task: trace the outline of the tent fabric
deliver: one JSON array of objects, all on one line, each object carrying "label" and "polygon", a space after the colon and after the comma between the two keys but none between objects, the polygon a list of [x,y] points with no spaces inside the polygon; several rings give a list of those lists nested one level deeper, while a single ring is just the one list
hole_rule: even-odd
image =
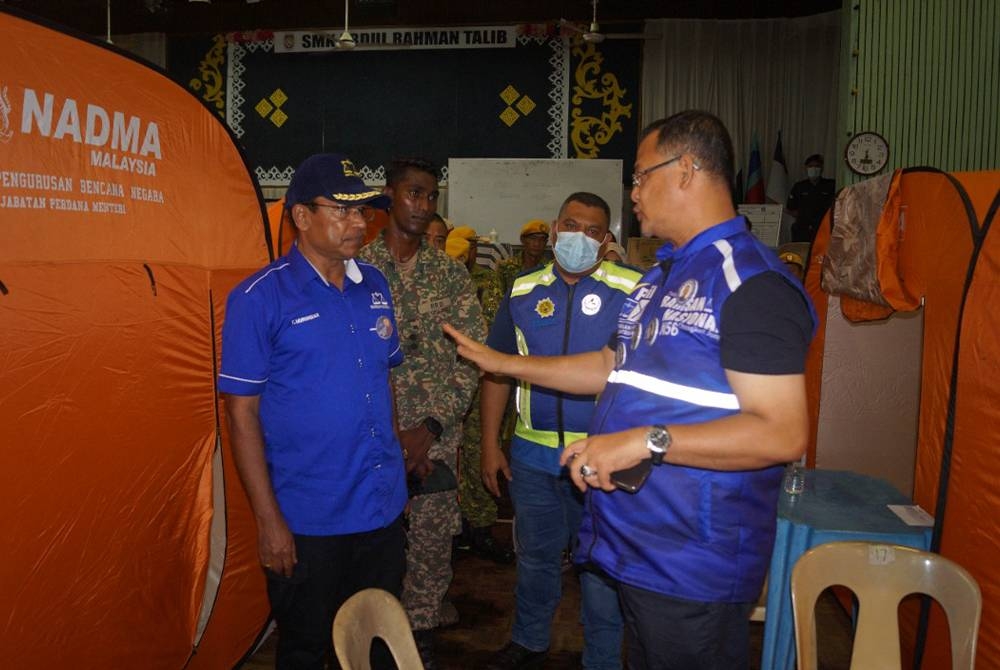
[{"label": "tent fabric", "polygon": [[[231,667],[246,653],[268,620],[265,583],[256,559],[256,536],[246,499],[232,470],[215,384],[224,298],[235,282],[266,263],[270,256],[260,196],[240,151],[214,114],[169,78],[111,48],[21,19],[5,6],[0,11],[0,62],[5,63],[0,124],[0,218],[5,236],[0,247],[0,459],[4,559],[0,563],[0,592],[5,606],[0,635],[5,664],[21,669],[71,667],[181,668],[186,666]],[[218,509],[219,487],[225,487],[225,509]],[[225,529],[223,537],[212,536],[213,525]],[[223,568],[209,571],[213,555]]]},{"label": "tent fabric", "polygon": [[[1000,666],[1000,570],[994,558],[1000,550],[1000,536],[995,511],[1000,508],[1000,492],[995,485],[1000,469],[1000,459],[996,458],[996,426],[1000,417],[1000,394],[994,382],[1000,375],[1000,341],[993,312],[1000,290],[1000,237],[990,232],[1000,204],[1000,171],[947,174],[931,168],[909,168],[894,175],[877,229],[878,278],[888,302],[896,309],[912,309],[923,304],[924,329],[914,501],[937,515],[936,540],[940,553],[964,565],[979,582],[985,600],[979,637],[978,662],[981,667]],[[805,281],[821,319],[820,330],[807,360],[807,389],[812,425],[816,425],[822,393],[822,372],[827,294],[821,289],[819,280],[829,247],[829,214],[815,240]],[[936,606],[931,612],[923,653],[923,668],[947,667],[949,644],[943,613]],[[919,631],[914,607],[908,606],[901,627],[907,648],[912,651]],[[809,445],[809,461],[815,463],[815,434]]]}]

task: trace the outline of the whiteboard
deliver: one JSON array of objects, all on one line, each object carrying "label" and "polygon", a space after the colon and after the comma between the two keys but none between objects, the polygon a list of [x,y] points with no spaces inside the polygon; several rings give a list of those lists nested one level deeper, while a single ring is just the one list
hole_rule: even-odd
[{"label": "whiteboard", "polygon": [[454,225],[470,225],[481,235],[485,236],[495,229],[500,242],[520,245],[519,234],[522,225],[533,218],[553,222],[564,200],[573,192],[586,191],[599,195],[607,201],[611,210],[611,229],[620,241],[623,200],[622,163],[621,159],[511,159],[489,158],[450,158],[448,168],[448,217]]}]

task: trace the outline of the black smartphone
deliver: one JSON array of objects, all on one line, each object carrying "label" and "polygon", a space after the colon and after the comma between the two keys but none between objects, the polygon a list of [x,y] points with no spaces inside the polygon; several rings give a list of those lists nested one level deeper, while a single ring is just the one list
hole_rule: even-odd
[{"label": "black smartphone", "polygon": [[612,472],[611,477],[612,483],[618,488],[629,493],[635,493],[642,487],[649,475],[652,468],[652,459],[644,459],[634,466],[623,470]]}]

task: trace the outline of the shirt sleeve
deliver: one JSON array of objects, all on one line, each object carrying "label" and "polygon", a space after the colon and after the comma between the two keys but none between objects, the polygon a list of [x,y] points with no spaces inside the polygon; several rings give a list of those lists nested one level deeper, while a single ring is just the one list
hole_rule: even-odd
[{"label": "shirt sleeve", "polygon": [[724,369],[753,374],[798,374],[804,372],[806,354],[812,338],[814,323],[806,298],[787,278],[775,271],[768,271],[755,276],[743,283],[726,301],[722,309],[720,334],[721,362]]},{"label": "shirt sleeve", "polygon": [[796,182],[790,190],[786,205],[787,209],[792,210],[797,210],[799,205],[798,206],[798,201],[799,193],[798,195],[799,184]]},{"label": "shirt sleeve", "polygon": [[503,299],[495,317],[487,339],[486,344],[497,351],[508,354],[517,354],[517,350],[514,326],[510,310],[510,296],[506,295]]},{"label": "shirt sleeve", "polygon": [[270,372],[271,342],[268,324],[268,314],[257,297],[264,292],[245,293],[240,285],[229,295],[222,331],[222,345],[221,368],[218,379],[219,391],[235,395],[251,396],[262,394]]},{"label": "shirt sleeve", "polygon": [[[479,382],[479,372],[475,365],[465,359],[458,360],[451,367],[451,376],[439,388],[436,399],[436,418],[446,426],[459,426],[466,413]],[[485,321],[470,278],[464,270],[456,265],[455,269],[461,273],[456,272],[450,284],[452,291],[451,299],[452,313],[451,324],[477,341],[483,341],[486,336]]]}]

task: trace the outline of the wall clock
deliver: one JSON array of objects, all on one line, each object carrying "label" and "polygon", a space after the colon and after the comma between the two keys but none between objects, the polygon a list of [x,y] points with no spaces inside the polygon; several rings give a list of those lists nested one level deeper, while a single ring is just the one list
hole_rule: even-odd
[{"label": "wall clock", "polygon": [[888,162],[889,154],[889,146],[887,141],[879,134],[869,131],[864,131],[856,134],[850,139],[845,149],[844,159],[848,167],[857,174],[867,176],[875,174],[882,170]]}]

